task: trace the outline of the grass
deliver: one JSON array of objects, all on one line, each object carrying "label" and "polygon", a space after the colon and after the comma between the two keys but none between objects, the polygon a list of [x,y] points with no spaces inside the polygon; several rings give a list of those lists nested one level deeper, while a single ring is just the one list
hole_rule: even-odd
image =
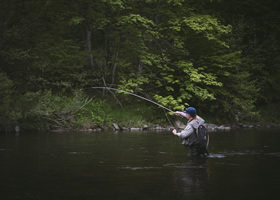
[{"label": "grass", "polygon": [[[112,123],[117,123],[119,126],[128,128],[135,127],[142,127],[146,125],[150,126],[156,124],[162,124],[167,123],[167,121],[164,113],[161,109],[146,102],[140,101],[135,101],[135,99],[127,99],[127,96],[126,99],[122,101],[122,107],[116,103],[114,99],[97,99],[88,104],[85,108],[76,115],[74,123],[74,126],[78,128],[81,127],[87,128],[104,127],[111,127]],[[128,103],[132,101],[134,103]]]},{"label": "grass", "polygon": [[148,106],[142,104],[131,105],[123,107],[124,108],[116,107],[112,108],[111,113],[111,115],[112,121],[117,123],[121,126],[128,127],[141,127],[145,125],[151,125],[152,120],[152,116],[154,116],[154,111]]}]

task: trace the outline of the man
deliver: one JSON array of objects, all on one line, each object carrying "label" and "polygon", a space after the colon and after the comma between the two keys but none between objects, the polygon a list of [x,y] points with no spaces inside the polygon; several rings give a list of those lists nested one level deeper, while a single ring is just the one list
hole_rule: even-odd
[{"label": "man", "polygon": [[[183,144],[189,147],[191,156],[196,156],[201,155],[199,156],[204,156],[209,153],[208,152],[206,146],[196,134],[196,130],[199,126],[204,124],[204,120],[196,114],[196,109],[192,107],[188,107],[184,112],[178,112],[178,111],[174,113],[176,115],[186,117],[188,120],[186,127],[183,131],[179,132],[177,132],[175,128],[172,132],[172,133],[177,136],[183,139],[184,139],[182,144]],[[207,137],[205,134],[205,144],[206,138]]]}]

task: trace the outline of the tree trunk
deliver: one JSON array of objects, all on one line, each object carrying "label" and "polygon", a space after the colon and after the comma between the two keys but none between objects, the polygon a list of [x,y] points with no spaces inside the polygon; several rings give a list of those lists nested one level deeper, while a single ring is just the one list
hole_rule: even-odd
[{"label": "tree trunk", "polygon": [[120,46],[120,44],[119,44],[116,54],[113,68],[112,73],[112,80],[111,85],[113,85],[115,81],[115,74],[117,66],[119,54]]},{"label": "tree trunk", "polygon": [[92,52],[92,41],[91,36],[92,38],[92,34],[91,30],[90,25],[87,25],[86,28],[86,44],[87,50],[89,53],[89,63],[91,68],[93,69],[94,67],[94,62]]},{"label": "tree trunk", "polygon": [[[105,56],[104,54],[105,59],[104,62],[103,75],[105,80],[107,80],[107,74],[110,63],[111,55],[110,44],[111,42],[107,35],[108,35],[106,30],[105,29],[104,40],[104,49],[103,47],[105,54],[104,52]],[[101,55],[103,55],[102,53]]]},{"label": "tree trunk", "polygon": [[[142,74],[143,68],[143,64],[141,60],[139,60],[138,69],[137,77],[140,77]],[[138,83],[134,91],[136,93],[137,93],[139,86],[139,85]]]}]

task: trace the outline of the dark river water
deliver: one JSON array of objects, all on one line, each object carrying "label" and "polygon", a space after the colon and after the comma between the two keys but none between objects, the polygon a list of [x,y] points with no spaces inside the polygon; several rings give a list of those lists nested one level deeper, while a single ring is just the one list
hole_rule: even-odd
[{"label": "dark river water", "polygon": [[234,130],[227,132],[210,132],[210,157],[203,159],[189,158],[188,151],[182,144],[180,139],[167,132],[123,132],[115,133],[111,132],[89,133],[27,133],[18,135],[12,134],[0,134],[0,200],[7,200],[12,199],[31,200],[35,199],[42,200],[51,200],[55,199],[64,200],[141,199],[147,200],[152,199],[203,199],[207,200],[234,199],[264,199],[273,198],[279,199],[280,181],[280,129],[249,129],[245,130]]}]

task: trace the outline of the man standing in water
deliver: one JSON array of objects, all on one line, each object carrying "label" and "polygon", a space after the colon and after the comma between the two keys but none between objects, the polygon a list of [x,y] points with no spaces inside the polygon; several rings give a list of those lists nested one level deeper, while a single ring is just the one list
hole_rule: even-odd
[{"label": "man standing in water", "polygon": [[192,107],[188,107],[185,111],[181,112],[176,112],[173,114],[180,116],[186,117],[188,120],[188,122],[184,130],[180,132],[177,132],[175,128],[172,132],[172,133],[177,136],[183,139],[184,139],[182,144],[183,144],[189,147],[191,156],[196,156],[201,155],[199,156],[204,156],[208,153],[206,145],[207,141],[206,131],[204,137],[202,138],[198,138],[196,131],[198,127],[204,124],[204,120],[196,114],[196,109]]}]

